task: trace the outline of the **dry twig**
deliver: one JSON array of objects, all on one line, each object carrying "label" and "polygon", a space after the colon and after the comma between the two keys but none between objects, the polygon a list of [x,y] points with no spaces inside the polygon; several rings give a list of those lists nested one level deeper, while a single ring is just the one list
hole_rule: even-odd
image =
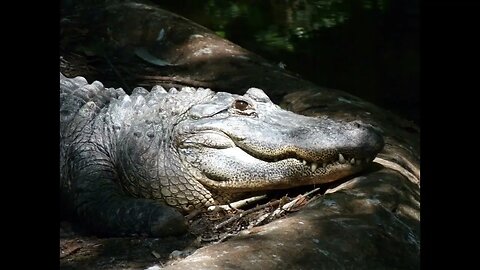
[{"label": "dry twig", "polygon": [[269,207],[273,207],[278,206],[281,200],[276,200],[276,201],[265,203],[267,204],[259,205],[251,209],[241,212],[238,214],[234,216],[233,216],[227,220],[220,223],[215,226],[214,229],[217,230],[232,222],[237,220],[243,217],[244,216],[264,208]]}]

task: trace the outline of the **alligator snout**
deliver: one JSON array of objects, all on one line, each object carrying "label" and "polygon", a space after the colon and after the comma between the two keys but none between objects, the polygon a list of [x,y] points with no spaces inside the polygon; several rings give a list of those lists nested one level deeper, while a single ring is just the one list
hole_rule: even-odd
[{"label": "alligator snout", "polygon": [[362,152],[366,154],[370,154],[375,155],[382,150],[384,146],[383,131],[380,129],[370,124],[363,122],[359,120],[356,120],[345,124],[352,129],[354,141],[358,142],[357,143],[356,147],[361,148],[360,152]]}]

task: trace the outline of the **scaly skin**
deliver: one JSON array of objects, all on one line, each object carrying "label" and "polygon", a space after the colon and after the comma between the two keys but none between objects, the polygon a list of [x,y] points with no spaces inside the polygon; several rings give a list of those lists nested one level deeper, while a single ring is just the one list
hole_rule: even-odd
[{"label": "scaly skin", "polygon": [[284,110],[272,103],[261,89],[251,88],[243,96],[221,92],[216,93],[208,89],[183,88],[180,92],[173,88],[168,92],[156,85],[150,92],[143,88],[136,88],[129,97],[122,89],[105,88],[98,80],[89,85],[83,77],[69,79],[60,74],[60,157],[61,189],[65,204],[95,231],[105,235],[142,234],[157,236],[181,234],[187,229],[182,214],[198,208],[220,203],[249,191],[287,188],[304,185],[327,183],[363,170],[383,147],[383,138],[369,126],[358,122],[339,122],[324,118],[316,118],[299,115]]}]

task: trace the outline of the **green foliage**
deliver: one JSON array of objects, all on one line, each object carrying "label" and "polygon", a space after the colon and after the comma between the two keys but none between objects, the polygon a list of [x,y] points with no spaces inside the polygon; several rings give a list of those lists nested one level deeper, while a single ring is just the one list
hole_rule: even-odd
[{"label": "green foliage", "polygon": [[[224,38],[236,40],[232,33],[238,33],[239,24],[245,28],[241,40],[251,39],[240,45],[253,45],[260,48],[267,48],[278,53],[284,52],[293,52],[301,40],[307,41],[315,36],[316,32],[337,27],[347,22],[350,18],[354,8],[362,8],[366,10],[384,10],[387,0],[355,0],[351,1],[341,0],[307,0],[265,1],[243,0],[239,1],[209,0],[204,2],[202,16],[196,19],[197,22],[213,30],[220,36]],[[196,2],[196,6],[200,5]]]}]

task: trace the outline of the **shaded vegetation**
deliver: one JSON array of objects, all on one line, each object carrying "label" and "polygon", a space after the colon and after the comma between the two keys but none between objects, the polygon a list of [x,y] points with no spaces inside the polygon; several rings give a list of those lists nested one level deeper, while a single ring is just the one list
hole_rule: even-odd
[{"label": "shaded vegetation", "polygon": [[419,122],[419,12],[418,1],[400,0],[395,1],[383,0],[308,0],[282,1],[256,1],[250,0],[232,1],[212,0],[204,1],[176,0],[174,1],[155,1],[162,7],[182,15],[214,31],[218,34],[249,50],[253,51],[297,73],[321,86],[344,90],[378,104],[407,118]]}]

